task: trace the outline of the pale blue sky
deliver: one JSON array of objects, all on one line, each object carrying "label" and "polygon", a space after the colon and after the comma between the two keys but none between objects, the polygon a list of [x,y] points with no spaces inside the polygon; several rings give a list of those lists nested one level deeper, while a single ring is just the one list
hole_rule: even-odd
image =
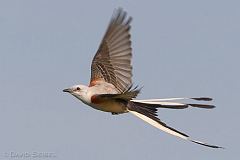
[{"label": "pale blue sky", "polygon": [[[87,1],[70,0],[66,1],[52,0],[33,1],[29,0],[15,1],[1,0],[0,5],[0,126],[0,159],[22,159],[11,157],[11,153],[53,153],[54,157],[41,159],[73,160],[88,159],[92,160],[101,159],[107,160],[158,159],[193,159],[197,160],[208,159],[236,159],[239,154],[239,119],[240,63],[240,18],[239,1],[224,1],[214,0],[192,1],[188,0],[176,1]],[[62,89],[79,83],[88,84],[90,73],[90,63],[97,49],[111,17],[113,9],[122,6],[133,18],[132,26],[133,58],[133,65],[134,83],[144,87],[139,98],[158,98],[196,96],[209,96],[214,98],[213,102],[217,107],[212,110],[193,109],[177,110],[160,109],[159,114],[160,119],[175,128],[197,139],[226,147],[225,150],[208,148],[185,141],[167,134],[158,130],[129,114],[116,116],[95,110],[83,104],[75,98],[62,92]]]}]

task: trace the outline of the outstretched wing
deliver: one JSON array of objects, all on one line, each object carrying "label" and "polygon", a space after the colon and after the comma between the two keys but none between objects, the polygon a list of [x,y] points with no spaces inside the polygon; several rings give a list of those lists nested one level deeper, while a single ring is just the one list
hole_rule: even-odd
[{"label": "outstretched wing", "polygon": [[90,86],[94,85],[99,81],[104,81],[113,84],[117,88],[120,93],[127,89],[131,86],[132,82],[131,78],[132,76],[132,69],[131,62],[132,52],[130,36],[130,23],[132,19],[131,17],[127,17],[127,13],[120,8],[115,10],[103,39],[97,52],[93,59],[91,67],[91,77]]}]

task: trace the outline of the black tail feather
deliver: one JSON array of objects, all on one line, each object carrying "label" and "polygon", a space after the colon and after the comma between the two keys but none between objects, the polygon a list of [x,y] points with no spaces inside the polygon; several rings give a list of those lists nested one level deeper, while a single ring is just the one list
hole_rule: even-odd
[{"label": "black tail feather", "polygon": [[192,98],[190,99],[201,101],[212,101],[212,98],[208,97],[198,97],[196,98]]},{"label": "black tail feather", "polygon": [[139,113],[148,117],[157,122],[163,126],[171,130],[180,134],[185,137],[190,137],[184,133],[181,132],[171,127],[170,127],[159,119],[157,114],[157,110],[158,106],[154,107],[151,105],[138,103],[129,101],[128,105],[127,106],[128,109],[132,111],[135,111]]},{"label": "black tail feather", "polygon": [[220,146],[214,145],[212,145],[201,142],[193,140],[190,139],[190,141],[200,145],[206,146],[212,148],[220,148],[224,149],[225,148]]},{"label": "black tail feather", "polygon": [[187,104],[193,107],[202,108],[208,109],[212,109],[216,107],[214,105],[200,104]]}]

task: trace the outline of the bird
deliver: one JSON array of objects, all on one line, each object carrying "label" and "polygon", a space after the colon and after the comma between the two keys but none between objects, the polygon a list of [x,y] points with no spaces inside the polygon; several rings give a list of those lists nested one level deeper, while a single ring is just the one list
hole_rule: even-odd
[{"label": "bird", "polygon": [[214,105],[199,103],[187,103],[179,102],[180,100],[197,101],[211,101],[213,98],[205,97],[191,97],[159,99],[150,99],[142,100],[136,99],[142,88],[133,85],[132,78],[132,66],[131,62],[132,58],[131,35],[130,33],[132,17],[127,15],[127,12],[120,8],[116,8],[113,13],[109,24],[98,49],[91,63],[91,76],[89,85],[81,85],[83,84],[75,85],[62,91],[69,93],[87,105],[95,109],[117,115],[125,113],[130,113],[134,115],[153,126],[172,135],[192,142],[201,145],[212,148],[224,148],[220,146],[213,145],[200,141],[192,139],[186,134],[171,127],[158,118],[158,110],[162,108],[173,109],[184,109],[189,107],[196,108],[211,109],[215,107]]}]

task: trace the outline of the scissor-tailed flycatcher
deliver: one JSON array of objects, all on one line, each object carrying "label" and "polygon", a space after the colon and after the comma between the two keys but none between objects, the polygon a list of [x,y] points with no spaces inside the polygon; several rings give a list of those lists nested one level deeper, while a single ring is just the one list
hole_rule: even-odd
[{"label": "scissor-tailed flycatcher", "polygon": [[76,85],[62,91],[68,92],[86,104],[96,109],[114,114],[120,114],[129,112],[150,124],[168,133],[186,140],[189,140],[195,143],[209,147],[216,148],[223,148],[221,147],[190,139],[189,136],[168,126],[157,117],[157,108],[183,109],[189,107],[193,107],[209,109],[214,108],[214,105],[190,103],[184,103],[176,102],[176,100],[184,100],[209,101],[213,100],[207,97],[193,98],[180,98],[158,99],[139,100],[135,100],[140,91],[137,87],[133,88],[132,85],[132,69],[131,62],[132,52],[130,36],[130,24],[133,18],[127,16],[126,12],[119,8],[114,12],[109,25],[98,50],[92,61],[91,70],[91,80],[89,86],[81,85]]}]

